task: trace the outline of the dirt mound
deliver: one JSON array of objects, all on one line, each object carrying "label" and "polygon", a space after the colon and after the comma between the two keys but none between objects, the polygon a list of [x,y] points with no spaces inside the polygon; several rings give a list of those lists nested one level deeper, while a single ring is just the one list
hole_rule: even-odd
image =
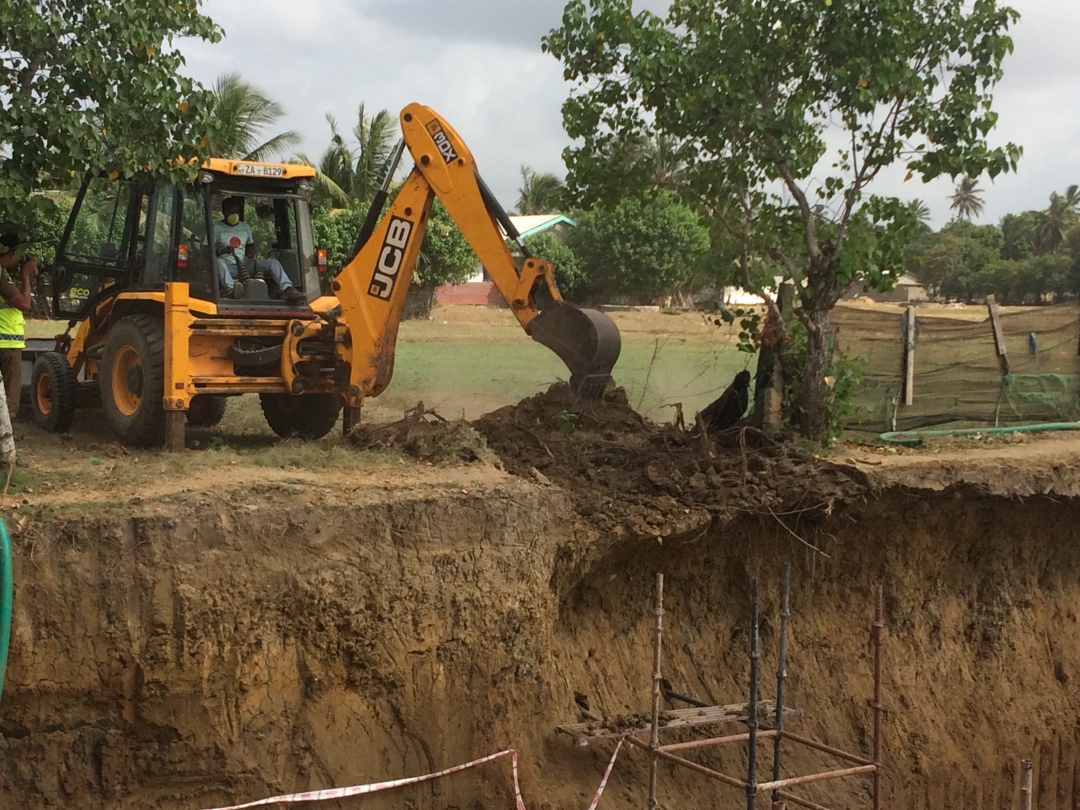
[{"label": "dirt mound", "polygon": [[424,461],[474,462],[481,461],[499,466],[499,460],[488,448],[483,437],[474,430],[464,419],[448,420],[433,410],[428,410],[421,401],[406,413],[402,419],[392,423],[378,425],[360,424],[348,435],[353,444],[361,449],[395,449]]},{"label": "dirt mound", "polygon": [[681,426],[653,424],[630,408],[624,389],[609,389],[602,402],[588,405],[576,404],[569,386],[561,382],[545,392],[489,414],[472,423],[511,473],[558,484],[570,492],[578,511],[603,531],[628,530],[637,534],[662,536],[689,531],[711,519],[729,520],[742,513],[776,514],[798,510],[828,514],[836,503],[857,499],[869,488],[864,475],[854,468],[798,454],[790,444],[775,442],[751,429],[734,430],[709,439]]}]

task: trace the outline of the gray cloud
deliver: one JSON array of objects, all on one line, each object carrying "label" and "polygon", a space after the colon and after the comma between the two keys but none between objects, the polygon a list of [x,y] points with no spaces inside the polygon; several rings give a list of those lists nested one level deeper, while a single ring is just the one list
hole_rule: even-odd
[{"label": "gray cloud", "polygon": [[488,42],[510,47],[539,50],[542,37],[552,29],[560,25],[564,4],[561,0],[536,0],[532,2],[507,2],[503,0],[445,0],[439,3],[428,0],[370,0],[360,6],[366,18],[409,36],[421,31],[439,38],[471,43]]},{"label": "gray cloud", "polygon": [[[288,113],[280,128],[298,130],[306,139],[301,150],[316,158],[330,141],[324,115],[331,111],[347,127],[354,125],[358,103],[365,102],[369,112],[385,108],[395,113],[412,100],[428,104],[443,114],[465,139],[493,190],[508,209],[516,202],[521,165],[564,175],[561,152],[569,143],[561,124],[560,106],[569,93],[559,62],[540,51],[540,38],[561,22],[563,0],[536,0],[528,3],[493,0],[259,0],[206,0],[204,10],[227,31],[220,44],[184,43],[189,73],[207,84],[223,71],[236,71],[284,105]],[[1080,27],[1080,3],[1012,0],[1023,16],[1014,31],[1015,52],[1005,63],[1005,76],[996,93],[1000,121],[992,142],[1016,141],[1026,149],[1018,174],[983,182],[987,207],[981,221],[994,222],[1010,211],[1045,207],[1049,194],[1080,180],[1080,70],[1072,40]],[[925,186],[896,172],[882,178],[875,190],[908,199],[919,196],[930,204],[936,226],[946,222],[952,183],[942,179]],[[662,0],[634,4],[660,13],[667,4]]]}]

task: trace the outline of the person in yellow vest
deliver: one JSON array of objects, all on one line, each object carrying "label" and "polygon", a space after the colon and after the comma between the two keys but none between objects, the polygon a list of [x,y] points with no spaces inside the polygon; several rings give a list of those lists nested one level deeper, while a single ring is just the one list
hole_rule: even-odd
[{"label": "person in yellow vest", "polygon": [[22,352],[25,345],[25,333],[24,318],[31,308],[31,278],[39,273],[37,263],[33,256],[18,252],[21,245],[18,230],[6,227],[0,235],[0,322],[0,372],[2,376],[10,418],[14,422],[18,409],[21,395],[22,375]]}]

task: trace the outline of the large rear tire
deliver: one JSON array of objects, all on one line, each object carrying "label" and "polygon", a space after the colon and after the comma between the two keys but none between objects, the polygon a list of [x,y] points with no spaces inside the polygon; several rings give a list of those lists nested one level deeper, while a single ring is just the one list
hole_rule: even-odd
[{"label": "large rear tire", "polygon": [[105,341],[98,377],[101,399],[106,418],[113,431],[123,443],[138,446],[160,445],[165,437],[164,385],[165,335],[163,324],[149,315],[137,314],[120,319],[109,331]]},{"label": "large rear tire", "polygon": [[44,430],[54,433],[63,433],[70,429],[75,411],[76,381],[74,373],[65,356],[57,352],[48,352],[39,356],[34,364],[31,378],[30,393],[32,415],[35,423]]},{"label": "large rear tire", "polygon": [[228,401],[228,397],[221,395],[203,394],[194,396],[190,402],[186,420],[188,425],[195,427],[210,428],[219,424],[225,414]]},{"label": "large rear tire", "polygon": [[316,394],[300,395],[278,394],[260,394],[261,406],[268,425],[279,436],[283,438],[298,437],[310,440],[321,438],[329,433],[337,423],[342,406],[340,398],[334,394]]}]

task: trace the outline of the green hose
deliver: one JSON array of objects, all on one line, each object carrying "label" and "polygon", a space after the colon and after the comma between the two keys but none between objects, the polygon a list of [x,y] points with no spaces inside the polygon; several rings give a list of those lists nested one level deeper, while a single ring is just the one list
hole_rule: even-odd
[{"label": "green hose", "polygon": [[1080,430],[1080,422],[1056,422],[1006,427],[928,430],[894,431],[880,434],[879,440],[885,443],[911,447],[917,447],[923,444],[923,437],[930,436],[957,436],[987,434],[1003,434],[1052,431],[1059,430]]},{"label": "green hose", "polygon": [[12,557],[10,541],[5,522],[0,518],[0,696],[2,696],[9,647],[12,617],[13,589]]}]

